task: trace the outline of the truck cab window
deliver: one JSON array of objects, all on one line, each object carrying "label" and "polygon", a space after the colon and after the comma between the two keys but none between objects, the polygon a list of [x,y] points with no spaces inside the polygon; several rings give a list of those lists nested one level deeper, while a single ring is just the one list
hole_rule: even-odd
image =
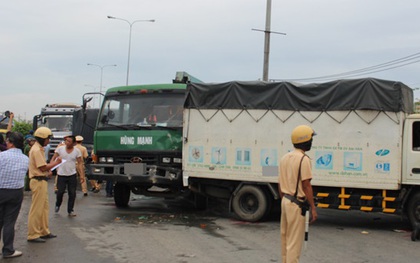
[{"label": "truck cab window", "polygon": [[413,135],[412,142],[413,142],[412,147],[413,151],[420,151],[420,122],[414,122],[412,128],[412,137]]},{"label": "truck cab window", "polygon": [[[184,93],[152,93],[148,94],[135,94],[112,96],[105,98],[104,106],[101,115],[101,121],[98,127],[108,127],[111,125],[119,125],[145,127],[182,127],[182,113],[184,97]],[[111,113],[115,113],[111,117]]]},{"label": "truck cab window", "polygon": [[121,117],[119,113],[120,111],[120,102],[118,101],[112,100],[108,100],[110,101],[106,101],[105,106],[102,113],[101,118],[101,122],[104,123],[110,123],[119,124],[121,121]]}]

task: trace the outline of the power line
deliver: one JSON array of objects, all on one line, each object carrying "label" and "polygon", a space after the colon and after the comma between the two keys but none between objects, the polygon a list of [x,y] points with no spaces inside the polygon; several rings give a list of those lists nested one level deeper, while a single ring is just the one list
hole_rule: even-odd
[{"label": "power line", "polygon": [[393,69],[420,62],[420,52],[414,54],[387,62],[368,67],[336,74],[308,78],[292,79],[270,79],[273,81],[304,81],[325,80],[332,80],[336,79],[360,76],[375,73]]}]

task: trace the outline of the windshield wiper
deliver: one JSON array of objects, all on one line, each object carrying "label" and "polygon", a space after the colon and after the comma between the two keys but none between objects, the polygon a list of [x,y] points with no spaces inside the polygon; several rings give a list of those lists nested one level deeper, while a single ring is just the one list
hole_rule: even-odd
[{"label": "windshield wiper", "polygon": [[156,124],[157,125],[155,126],[161,129],[177,130],[182,129],[182,127],[176,126],[168,126],[168,124],[166,123],[160,123]]}]

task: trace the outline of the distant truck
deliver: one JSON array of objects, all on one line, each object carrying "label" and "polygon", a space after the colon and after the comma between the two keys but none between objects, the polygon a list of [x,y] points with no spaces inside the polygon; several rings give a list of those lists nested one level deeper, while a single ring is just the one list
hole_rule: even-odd
[{"label": "distant truck", "polygon": [[182,180],[182,142],[183,106],[187,81],[199,81],[185,72],[178,72],[172,84],[156,84],[114,87],[107,90],[103,102],[94,134],[94,163],[87,164],[87,174],[90,179],[111,181],[115,182],[114,191],[114,200],[117,207],[128,207],[131,192],[148,196],[173,197],[188,194],[188,188],[183,187]]},{"label": "distant truck", "polygon": [[73,121],[73,115],[74,111],[78,109],[82,109],[81,105],[70,103],[56,103],[52,104],[48,104],[42,108],[40,114],[33,117],[33,128],[34,132],[38,127],[45,126],[52,130],[53,136],[50,140],[51,147],[49,156],[51,157],[59,143],[63,141],[63,137],[67,135],[72,133]]},{"label": "distant truck", "polygon": [[278,186],[278,172],[279,158],[294,148],[289,137],[293,128],[302,124],[310,125],[316,132],[312,149],[307,153],[312,160],[314,177],[312,181],[317,207],[347,210],[359,210],[369,212],[396,213],[407,215],[414,229],[412,239],[419,239],[420,213],[420,114],[413,114],[413,90],[400,82],[366,78],[367,79],[341,80],[318,84],[298,85],[286,82],[232,82],[216,84],[188,83],[184,108],[183,145],[183,184],[198,193],[230,200],[230,207],[241,220],[257,221],[262,219],[270,212],[273,202],[279,199]]},{"label": "distant truck", "polygon": [[84,139],[83,143],[87,148],[89,153],[91,153],[93,146],[93,135],[99,111],[99,108],[91,108],[87,106],[88,102],[92,100],[93,96],[104,96],[98,93],[85,93],[82,98],[82,105],[70,103],[62,103],[48,104],[41,109],[41,113],[33,117],[33,130],[35,131],[38,127],[43,126],[50,128],[54,136],[50,140],[50,144],[51,146],[49,154],[50,158],[53,155],[57,145],[63,141],[64,136],[71,134],[76,135],[81,135]]},{"label": "distant truck", "polygon": [[0,136],[1,134],[4,138],[8,130],[8,126],[9,122],[10,111],[5,111],[4,113],[0,113]]}]

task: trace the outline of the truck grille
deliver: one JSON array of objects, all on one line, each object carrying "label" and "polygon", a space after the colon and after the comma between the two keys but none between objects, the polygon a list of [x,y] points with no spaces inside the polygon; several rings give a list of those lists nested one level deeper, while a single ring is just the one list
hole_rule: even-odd
[{"label": "truck grille", "polygon": [[[143,161],[141,162],[148,164],[153,165],[151,164],[156,164],[158,161],[157,156],[150,156],[140,155],[137,157],[140,157]],[[117,163],[130,163],[132,158],[135,157],[130,155],[131,156],[118,156],[114,157],[114,162]]]}]

